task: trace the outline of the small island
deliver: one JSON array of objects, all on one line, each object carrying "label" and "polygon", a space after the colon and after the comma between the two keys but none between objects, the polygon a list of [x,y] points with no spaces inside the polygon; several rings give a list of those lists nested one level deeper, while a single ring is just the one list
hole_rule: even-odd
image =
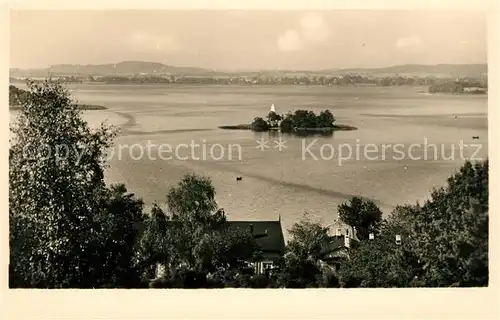
[{"label": "small island", "polygon": [[487,94],[487,88],[486,88],[480,84],[474,83],[466,83],[450,82],[441,83],[432,85],[428,88],[429,93],[442,93],[463,94]]},{"label": "small island", "polygon": [[332,113],[328,110],[321,111],[319,115],[316,115],[313,111],[303,110],[297,110],[293,113],[290,112],[285,115],[281,115],[275,112],[274,108],[271,106],[271,111],[267,114],[266,120],[261,117],[256,117],[251,124],[244,124],[228,126],[220,126],[219,129],[238,130],[251,130],[256,132],[279,131],[283,133],[298,134],[327,133],[335,131],[346,131],[357,130],[356,127],[345,125],[335,124],[336,119]]},{"label": "small island", "polygon": [[[13,85],[9,85],[9,110],[19,110],[26,98],[27,91],[19,88]],[[107,108],[103,106],[90,104],[73,104],[81,110],[106,110]]]}]

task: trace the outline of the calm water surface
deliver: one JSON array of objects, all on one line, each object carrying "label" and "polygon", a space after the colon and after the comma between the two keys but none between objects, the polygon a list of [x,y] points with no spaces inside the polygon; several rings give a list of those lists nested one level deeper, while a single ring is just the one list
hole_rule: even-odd
[{"label": "calm water surface", "polygon": [[[427,95],[418,92],[426,88],[399,87],[377,88],[371,87],[241,86],[200,86],[108,85],[70,85],[73,95],[81,103],[104,105],[110,109],[103,111],[86,111],[84,116],[92,126],[106,121],[121,128],[107,174],[109,182],[122,182],[149,205],[154,202],[163,203],[167,192],[186,172],[196,172],[210,176],[216,188],[218,202],[230,219],[277,219],[280,214],[285,228],[289,227],[307,211],[327,223],[335,218],[337,205],[352,196],[359,195],[375,199],[387,215],[396,204],[412,203],[426,198],[432,188],[444,184],[447,177],[463,163],[463,158],[472,156],[477,147],[464,147],[461,155],[459,143],[483,145],[475,157],[487,157],[487,96]],[[282,136],[287,148],[280,151],[274,147],[280,135],[258,134],[247,131],[229,131],[217,129],[220,125],[248,123],[255,117],[266,115],[272,103],[280,114],[300,108],[318,111],[329,109],[335,114],[338,123],[359,127],[357,131],[336,132],[332,137],[311,137],[305,138]],[[189,149],[182,148],[179,155],[188,159],[161,160],[158,145],[169,146],[173,149],[180,144],[199,143],[193,157]],[[209,150],[216,143],[225,148],[222,160],[213,159],[221,156],[219,148],[212,157]],[[261,138],[268,141],[269,148],[261,151],[255,141]],[[425,159],[424,144],[437,146],[437,155],[431,146]],[[303,147],[311,144],[312,156],[307,152],[303,158]],[[351,148],[351,158],[339,161],[339,149],[346,159]],[[206,155],[203,161],[202,143],[206,146]],[[235,176],[243,176],[243,181],[236,181]],[[479,136],[480,140],[473,140],[471,136]],[[232,158],[228,153],[232,144]]]}]

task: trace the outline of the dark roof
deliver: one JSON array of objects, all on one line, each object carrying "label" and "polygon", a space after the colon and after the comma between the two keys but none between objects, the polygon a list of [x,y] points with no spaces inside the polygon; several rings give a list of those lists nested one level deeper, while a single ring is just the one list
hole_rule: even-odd
[{"label": "dark roof", "polygon": [[226,223],[231,227],[238,228],[242,230],[248,230],[253,229],[253,234],[256,239],[257,244],[258,244],[263,252],[274,252],[281,253],[285,248],[285,243],[281,223],[281,221],[277,220],[275,221],[227,221]]},{"label": "dark roof", "polygon": [[334,236],[330,237],[330,249],[333,251],[340,248],[345,248],[345,235],[340,235],[342,236]]},{"label": "dark roof", "polygon": [[[325,246],[323,254],[327,257],[333,257],[338,255],[339,254],[343,255],[343,253],[338,253],[341,251],[348,250],[350,249],[345,246],[345,235],[342,235],[338,236],[331,236],[330,239],[329,243]],[[355,247],[356,247],[359,241],[355,239],[351,238],[350,239],[350,248]]]},{"label": "dark roof", "polygon": [[[280,219],[275,221],[226,221],[226,224],[231,228],[235,227],[247,231],[253,226],[253,234],[256,239],[257,244],[258,244],[263,252],[274,252],[279,253],[283,252],[285,248],[285,244],[283,232]],[[142,221],[134,224],[135,228],[141,233],[144,231],[145,225]],[[167,221],[169,224],[171,221]]]}]

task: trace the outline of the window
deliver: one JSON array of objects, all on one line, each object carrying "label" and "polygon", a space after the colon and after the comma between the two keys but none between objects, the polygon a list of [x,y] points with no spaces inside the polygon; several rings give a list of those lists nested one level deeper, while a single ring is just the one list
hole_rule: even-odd
[{"label": "window", "polygon": [[396,244],[400,245],[401,243],[401,235],[396,235],[395,239],[396,237]]},{"label": "window", "polygon": [[337,228],[336,231],[336,236],[341,236],[341,231],[342,233],[341,228]]},{"label": "window", "polygon": [[273,268],[274,267],[272,262],[270,262],[266,261],[268,262],[263,262],[261,263],[262,267],[261,273],[264,274],[268,275],[272,272]]}]

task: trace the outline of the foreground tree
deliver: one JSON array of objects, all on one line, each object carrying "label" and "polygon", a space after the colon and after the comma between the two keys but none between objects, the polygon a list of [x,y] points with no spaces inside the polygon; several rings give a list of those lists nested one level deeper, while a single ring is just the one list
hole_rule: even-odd
[{"label": "foreground tree", "polygon": [[125,187],[106,188],[103,178],[104,165],[103,158],[105,150],[111,146],[113,134],[111,128],[103,126],[93,131],[82,118],[79,110],[71,101],[69,93],[57,82],[48,80],[41,83],[30,82],[16,122],[11,129],[13,134],[9,158],[9,177],[10,257],[10,287],[29,287],[62,288],[74,287],[131,286],[137,277],[131,274],[133,262],[133,250],[136,233],[132,223],[141,219],[142,202],[126,192]]},{"label": "foreground tree", "polygon": [[106,189],[101,211],[95,217],[96,224],[94,225],[95,239],[92,239],[95,244],[94,251],[87,259],[95,261],[96,272],[91,282],[98,281],[97,285],[93,282],[92,287],[125,288],[133,288],[143,285],[141,277],[143,270],[143,266],[139,264],[136,257],[138,248],[139,234],[137,226],[144,221],[143,208],[143,200],[135,198],[134,194],[129,193],[124,185],[114,185]]},{"label": "foreground tree", "polygon": [[9,106],[17,106],[22,104],[26,97],[27,92],[25,90],[18,88],[17,87],[13,85],[9,85]]},{"label": "foreground tree", "polygon": [[173,263],[181,263],[186,264],[188,269],[200,270],[206,267],[210,249],[210,234],[212,230],[219,230],[223,227],[226,220],[223,211],[218,209],[215,199],[215,190],[209,178],[192,174],[186,174],[178,185],[172,188],[167,195],[167,205],[172,223],[169,229],[170,235],[176,251],[176,256],[181,260]]},{"label": "foreground tree", "polygon": [[489,208],[488,173],[489,167],[488,160],[473,164],[468,161],[461,167],[459,171],[448,179],[448,183],[445,187],[434,190],[430,199],[422,207],[418,214],[413,216],[411,220],[413,245],[424,269],[423,280],[426,286],[488,286],[488,214]]},{"label": "foreground tree", "polygon": [[349,288],[356,287],[362,287],[366,288],[375,287],[409,287],[418,285],[418,278],[421,274],[421,267],[410,243],[405,236],[400,244],[396,243],[396,235],[400,235],[400,230],[398,225],[394,225],[391,220],[382,223],[378,234],[372,239],[360,242],[359,245],[351,250],[349,257],[341,266],[339,274],[341,286]]},{"label": "foreground tree", "polygon": [[244,261],[251,261],[258,252],[256,243],[250,232],[228,227],[223,210],[219,209],[215,200],[215,191],[209,178],[188,173],[178,184],[170,190],[167,196],[168,213],[164,213],[158,206],[154,207],[151,217],[146,222],[146,227],[141,240],[141,250],[143,259],[151,265],[159,263],[165,267],[165,274],[159,281],[159,286],[168,287],[208,287],[207,276],[212,273],[212,278],[226,278],[229,271],[243,270],[245,266]]},{"label": "foreground tree", "polygon": [[328,229],[322,226],[319,222],[314,220],[306,213],[300,222],[295,223],[289,231],[291,238],[287,243],[288,251],[292,252],[298,256],[315,261],[321,258],[326,246],[329,242],[329,237],[327,233]]},{"label": "foreground tree", "polygon": [[306,214],[302,220],[294,224],[289,231],[291,238],[287,244],[286,251],[283,259],[278,278],[278,282],[280,286],[290,288],[322,287],[331,286],[335,277],[330,271],[328,267],[325,268],[321,260],[324,254],[329,249],[330,241],[327,231],[319,222],[313,220]]},{"label": "foreground tree", "polygon": [[158,205],[154,204],[152,209],[150,215],[145,218],[143,222],[143,226],[138,246],[137,257],[138,265],[143,266],[140,268],[143,272],[141,276],[146,280],[153,279],[157,272],[156,268],[159,264],[164,265],[168,265],[171,255],[170,242],[168,230],[168,218]]},{"label": "foreground tree", "polygon": [[[433,190],[429,200],[422,205],[397,207],[382,225],[374,240],[363,241],[359,247],[351,252],[349,261],[341,267],[340,273],[343,286],[380,287],[401,287],[414,286],[437,287],[453,287],[488,286],[488,160],[474,164],[468,161],[461,167],[459,171],[449,178],[447,186]],[[401,243],[397,245],[395,236],[400,235]]]},{"label": "foreground tree", "polygon": [[343,203],[338,206],[338,211],[340,219],[345,223],[355,228],[357,232],[357,236],[359,240],[365,240],[369,238],[369,234],[373,232],[377,232],[379,226],[382,220],[382,213],[380,209],[373,201],[359,197],[353,197],[347,202]]}]

